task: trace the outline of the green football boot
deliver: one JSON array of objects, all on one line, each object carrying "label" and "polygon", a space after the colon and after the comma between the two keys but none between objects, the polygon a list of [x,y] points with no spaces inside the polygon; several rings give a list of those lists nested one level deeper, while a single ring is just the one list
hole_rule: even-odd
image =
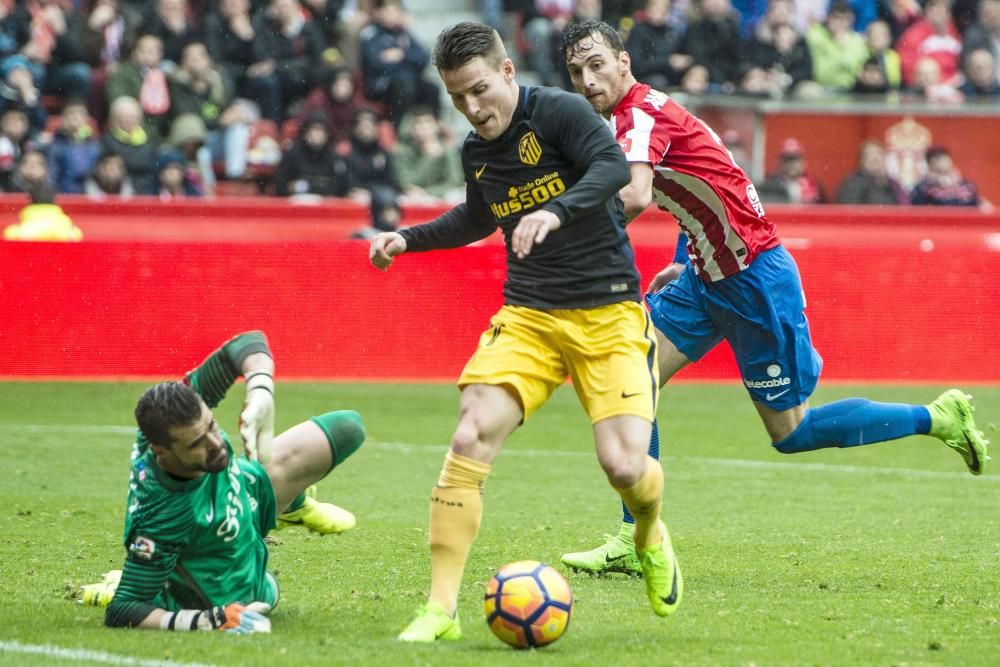
[{"label": "green football boot", "polygon": [[634,525],[623,522],[618,535],[605,535],[605,543],[589,551],[563,554],[560,561],[575,571],[581,571],[596,575],[611,573],[621,573],[633,576],[642,576],[642,570],[635,550],[633,534]]},{"label": "green football boot", "polygon": [[342,533],[354,527],[356,523],[353,513],[330,503],[316,501],[316,486],[306,488],[304,504],[296,510],[279,515],[276,520],[278,530],[293,526],[301,526],[322,535]]},{"label": "green football boot", "polygon": [[397,637],[398,641],[421,643],[431,643],[437,640],[454,641],[461,639],[462,634],[457,612],[453,619],[440,604],[429,600],[425,605],[419,608],[414,619]]},{"label": "green football boot", "polygon": [[672,615],[679,607],[683,597],[683,582],[681,572],[674,553],[666,527],[661,520],[660,527],[663,537],[661,542],[637,551],[645,582],[647,594],[654,613],[662,617]]},{"label": "green football boot", "polygon": [[941,440],[948,446],[961,454],[970,472],[974,475],[981,475],[988,460],[987,447],[989,442],[977,428],[973,416],[974,409],[969,401],[972,397],[957,389],[949,389],[927,406],[931,416],[931,426],[929,434]]}]

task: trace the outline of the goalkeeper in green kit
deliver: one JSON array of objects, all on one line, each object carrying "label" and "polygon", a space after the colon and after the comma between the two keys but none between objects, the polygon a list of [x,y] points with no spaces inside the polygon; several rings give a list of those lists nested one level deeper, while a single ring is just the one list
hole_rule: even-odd
[{"label": "goalkeeper in green kit", "polygon": [[[252,330],[226,342],[180,382],[163,382],[144,392],[134,411],[139,430],[132,456],[124,535],[127,553],[123,570],[106,574],[103,582],[83,587],[83,604],[106,605],[105,625],[116,627],[135,627],[178,631],[219,630],[235,633],[270,632],[268,614],[280,599],[276,580],[267,570],[268,552],[263,538],[273,528],[297,524],[323,534],[340,533],[354,526],[354,515],[333,505],[314,500],[311,487],[358,449],[365,437],[362,419],[355,411],[338,411],[316,416],[274,437],[274,363],[264,334]],[[212,411],[241,374],[245,378],[246,398],[240,417],[240,430],[247,457],[237,457],[228,436],[215,421]]]}]

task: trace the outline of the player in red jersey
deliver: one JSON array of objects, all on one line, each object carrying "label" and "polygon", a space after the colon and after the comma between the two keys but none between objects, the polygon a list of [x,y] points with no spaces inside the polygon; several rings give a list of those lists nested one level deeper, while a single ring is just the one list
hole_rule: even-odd
[{"label": "player in red jersey", "polygon": [[[948,390],[928,406],[880,403],[854,397],[811,409],[808,403],[823,364],[811,341],[798,269],[791,255],[783,248],[748,176],[736,163],[714,131],[665,94],[635,80],[630,68],[630,59],[616,30],[602,21],[572,23],[564,33],[563,50],[573,85],[610,124],[631,168],[631,183],[620,191],[630,221],[652,203],[674,215],[686,237],[689,262],[682,267],[673,264],[655,278],[647,298],[657,333],[661,385],[686,365],[698,360],[725,337],[733,348],[744,383],[776,450],[785,454],[831,447],[854,447],[919,434],[933,435],[961,454],[972,474],[980,475],[987,459],[987,442],[975,426],[968,397],[959,390]],[[591,572],[634,571],[628,523],[597,550],[564,555],[564,564]]]}]

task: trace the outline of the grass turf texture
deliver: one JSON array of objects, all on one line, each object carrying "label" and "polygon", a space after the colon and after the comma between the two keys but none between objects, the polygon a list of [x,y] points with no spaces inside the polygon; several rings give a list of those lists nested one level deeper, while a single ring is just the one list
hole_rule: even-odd
[{"label": "grass turf texture", "polygon": [[[702,664],[996,664],[1000,633],[1000,512],[1000,460],[982,479],[969,476],[959,456],[930,438],[919,437],[891,444],[786,456],[774,453],[744,391],[736,385],[677,385],[664,392],[660,413],[666,476],[665,512],[686,577],[685,603],[675,617],[659,620],[648,608],[640,580],[566,574],[577,598],[572,623],[562,640],[538,652],[516,653],[492,637],[482,618],[482,591],[496,567],[513,560],[537,559],[557,566],[562,552],[596,546],[601,534],[617,528],[619,506],[593,456],[589,426],[570,388],[565,387],[507,443],[486,486],[485,519],[466,571],[460,605],[465,638],[456,644],[414,647],[393,640],[425,596],[428,585],[427,504],[457,413],[457,391],[451,386],[282,384],[277,398],[279,430],[327,409],[354,408],[364,414],[369,442],[320,485],[321,496],[355,511],[359,526],[340,537],[318,537],[290,529],[277,533],[271,563],[282,585],[283,600],[273,615],[274,634],[248,637],[104,629],[101,612],[66,599],[79,586],[122,563],[121,533],[134,402],[146,385],[127,383],[0,383],[0,617],[0,664],[65,665],[94,662],[11,653],[11,642],[97,651],[140,659],[231,665],[390,665]],[[883,400],[928,402],[941,388],[831,387],[817,393],[815,404],[857,394]],[[979,426],[1000,418],[1000,389],[976,388]],[[237,386],[216,414],[233,437],[243,388]]]}]

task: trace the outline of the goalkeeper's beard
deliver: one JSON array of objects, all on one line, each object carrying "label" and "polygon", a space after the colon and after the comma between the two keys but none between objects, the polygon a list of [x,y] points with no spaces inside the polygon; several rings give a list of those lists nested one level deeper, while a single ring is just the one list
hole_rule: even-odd
[{"label": "goalkeeper's beard", "polygon": [[200,469],[203,471],[213,473],[225,470],[229,463],[229,450],[225,447],[221,447],[218,453],[208,458]]}]

